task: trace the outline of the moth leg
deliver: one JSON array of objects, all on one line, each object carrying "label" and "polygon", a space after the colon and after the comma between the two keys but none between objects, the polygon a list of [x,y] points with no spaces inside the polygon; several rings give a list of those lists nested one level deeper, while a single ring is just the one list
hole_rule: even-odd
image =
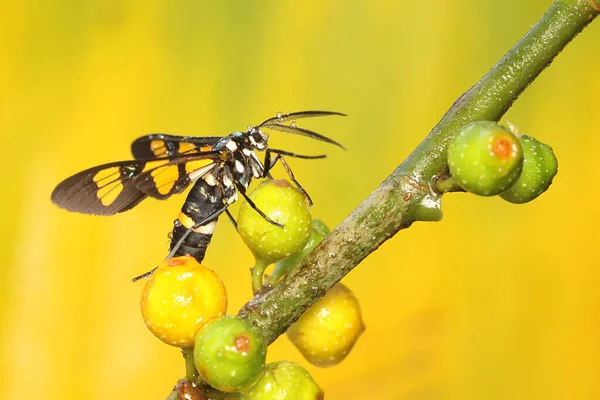
[{"label": "moth leg", "polygon": [[236,181],[236,186],[238,190],[242,195],[248,203],[253,210],[254,210],[262,217],[268,222],[272,224],[281,228],[284,228],[284,225],[277,222],[268,217],[265,213],[258,208],[254,202],[250,199],[246,193],[246,189],[240,184],[239,185]]},{"label": "moth leg", "polygon": [[[275,165],[279,161],[286,171],[289,177],[308,200],[311,207],[313,202],[310,196],[307,192],[302,186],[296,179],[290,167],[287,163],[283,157],[284,155],[291,157],[305,159],[321,159],[326,157],[326,155],[319,155],[313,156],[301,155],[285,151],[284,150],[272,149],[268,148],[266,152],[264,164],[265,164],[265,173],[268,173]],[[271,153],[275,153],[275,156],[271,157]]]},{"label": "moth leg", "polygon": [[237,223],[235,219],[231,213],[227,208],[225,211],[230,221],[236,230],[237,232],[238,228]]}]

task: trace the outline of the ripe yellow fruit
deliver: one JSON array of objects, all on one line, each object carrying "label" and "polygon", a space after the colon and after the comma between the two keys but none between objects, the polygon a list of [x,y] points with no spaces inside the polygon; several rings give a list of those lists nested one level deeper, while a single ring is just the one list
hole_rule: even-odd
[{"label": "ripe yellow fruit", "polygon": [[227,296],[225,287],[217,274],[213,271],[199,264],[193,257],[183,256],[166,260],[159,265],[157,269],[147,281],[142,292],[141,305],[142,316],[147,326],[154,335],[167,344],[182,348],[193,347],[196,333],[206,322],[216,317],[225,315],[227,306]]},{"label": "ripe yellow fruit", "polygon": [[305,312],[287,331],[287,336],[309,362],[317,366],[324,367],[335,365],[342,361],[350,351],[360,335],[364,330],[364,325],[358,301],[351,291],[344,284],[338,283],[328,291],[326,295]]}]

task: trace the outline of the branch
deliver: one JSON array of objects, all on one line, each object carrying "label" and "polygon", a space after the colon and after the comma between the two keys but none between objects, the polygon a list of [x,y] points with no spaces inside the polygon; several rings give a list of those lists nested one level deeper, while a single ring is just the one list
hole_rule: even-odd
[{"label": "branch", "polygon": [[600,6],[592,0],[557,0],[531,29],[482,79],[459,98],[427,137],[398,168],[333,231],[325,239],[298,267],[280,281],[272,290],[257,295],[240,310],[239,315],[252,321],[270,344],[280,335],[330,288],[341,279],[371,253],[400,230],[409,227],[414,221],[437,221],[441,219],[440,196],[432,192],[430,185],[432,179],[446,174],[446,151],[449,141],[461,126],[477,120],[499,120],[517,98],[552,61],[569,42],[598,15]]}]

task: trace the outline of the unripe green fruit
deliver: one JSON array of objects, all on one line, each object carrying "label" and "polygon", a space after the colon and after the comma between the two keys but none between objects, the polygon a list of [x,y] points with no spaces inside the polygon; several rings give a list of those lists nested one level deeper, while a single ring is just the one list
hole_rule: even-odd
[{"label": "unripe green fruit", "polygon": [[236,392],[249,389],[259,380],[264,372],[266,353],[266,345],[251,323],[241,318],[229,316],[211,320],[199,330],[196,336],[194,351],[194,361],[199,374],[209,385],[223,392]]},{"label": "unripe green fruit", "polygon": [[261,264],[267,265],[289,256],[302,248],[309,238],[312,218],[305,196],[297,189],[284,180],[271,180],[262,182],[256,190],[252,192],[249,196],[260,210],[273,220],[285,226],[282,228],[270,223],[261,216],[246,202],[241,205],[237,221],[239,234]]},{"label": "unripe green fruit", "polygon": [[282,276],[286,274],[303,260],[324,238],[330,231],[323,221],[315,218],[312,222],[309,239],[301,250],[284,259],[277,262],[273,271],[266,281],[267,284],[274,285]]},{"label": "unripe green fruit", "polygon": [[506,190],[518,179],[523,163],[523,152],[518,138],[511,132],[495,122],[489,121],[476,121],[461,128],[453,138],[448,148],[448,164],[451,174],[462,188],[477,195],[488,196],[496,195]]},{"label": "unripe green fruit", "polygon": [[532,137],[521,135],[520,140],[524,155],[524,160],[523,169],[518,179],[507,191],[503,192],[500,196],[509,202],[518,204],[528,202],[534,199],[547,190],[558,171],[558,161],[551,147],[539,141]]},{"label": "unripe green fruit", "polygon": [[321,367],[326,367],[336,365],[346,357],[364,330],[364,324],[359,303],[355,296],[345,285],[338,283],[329,290],[324,297],[319,300],[304,313],[287,331],[287,336],[310,363]]},{"label": "unripe green fruit", "polygon": [[267,365],[267,370],[259,382],[249,392],[242,394],[242,400],[324,400],[324,392],[305,369],[293,363],[285,361],[272,363]]}]

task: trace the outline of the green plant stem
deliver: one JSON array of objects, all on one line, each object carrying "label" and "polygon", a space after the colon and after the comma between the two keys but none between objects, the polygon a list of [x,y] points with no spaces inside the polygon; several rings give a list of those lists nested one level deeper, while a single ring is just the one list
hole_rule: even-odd
[{"label": "green plant stem", "polygon": [[253,294],[257,294],[263,287],[263,279],[264,273],[268,265],[262,260],[256,259],[254,267],[251,270],[251,278]]},{"label": "green plant stem", "polygon": [[463,192],[465,191],[459,184],[455,177],[452,176],[448,178],[440,180],[435,183],[434,188],[438,193],[457,192]]},{"label": "green plant stem", "polygon": [[185,361],[186,369],[186,379],[192,382],[198,378],[198,373],[195,366],[193,350],[192,348],[185,348],[187,349],[182,349],[182,353]]},{"label": "green plant stem", "polygon": [[581,30],[599,14],[587,0],[555,1],[543,16],[517,44],[475,85],[460,97],[433,130],[403,163],[361,204],[295,269],[281,280],[272,290],[257,295],[239,311],[239,315],[251,321],[260,331],[269,344],[280,335],[309,307],[320,298],[323,294],[371,253],[401,229],[408,227],[417,220],[440,220],[439,197],[432,193],[428,183],[433,176],[442,176],[446,168],[446,149],[451,138],[461,126],[476,120],[499,120],[518,97]]},{"label": "green plant stem", "polygon": [[478,120],[499,120],[517,98],[553,60],[568,43],[598,15],[598,3],[591,0],[557,0],[531,29],[482,79],[459,98],[432,131],[402,164],[398,167],[310,254],[294,270],[284,277],[272,290],[258,294],[240,310],[239,315],[251,321],[259,330],[267,342],[271,343],[289,327],[301,314],[366,257],[401,229],[409,227],[413,222],[439,220],[441,216],[439,195],[432,193],[429,183],[433,176],[444,176],[446,169],[446,151],[448,143],[458,128],[470,122]]}]

